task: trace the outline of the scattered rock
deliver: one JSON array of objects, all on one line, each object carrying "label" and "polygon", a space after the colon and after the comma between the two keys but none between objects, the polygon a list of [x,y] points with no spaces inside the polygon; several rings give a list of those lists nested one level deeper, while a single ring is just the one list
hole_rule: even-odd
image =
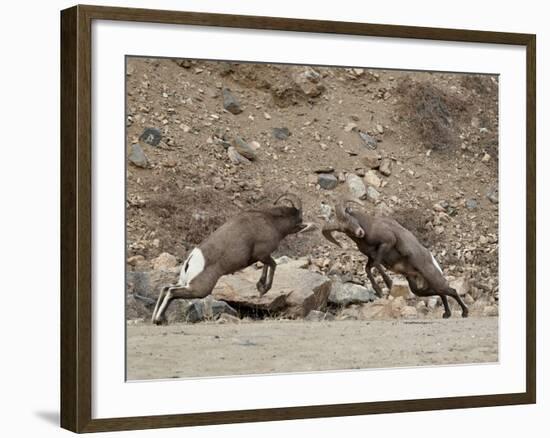
[{"label": "scattered rock", "polygon": [[474,199],[468,199],[465,204],[467,208],[472,210],[477,208],[477,201]]},{"label": "scattered rock", "polygon": [[314,173],[320,174],[325,173],[333,173],[335,169],[331,166],[322,166],[324,167],[320,167],[314,170]]},{"label": "scattered rock", "polygon": [[318,175],[318,183],[320,187],[326,190],[331,190],[335,188],[338,184],[338,179],[332,174],[330,174],[322,173]]},{"label": "scattered rock", "polygon": [[140,255],[134,255],[136,256],[132,256],[127,259],[127,263],[132,266],[135,266],[145,261],[145,260],[144,256]]},{"label": "scattered rock", "polygon": [[273,136],[277,139],[280,140],[286,140],[291,134],[288,128],[284,127],[280,128],[276,127],[272,129]]},{"label": "scattered rock", "polygon": [[149,168],[149,162],[143,150],[139,144],[133,144],[131,147],[131,151],[128,158],[131,163],[137,167],[144,168]]},{"label": "scattered rock", "polygon": [[363,181],[360,177],[352,173],[348,173],[346,177],[346,182],[349,188],[349,190],[353,197],[360,199],[367,199],[367,190]]},{"label": "scattered rock", "polygon": [[315,70],[309,67],[304,71],[300,72],[294,76],[294,80],[296,84],[305,95],[309,97],[316,97],[320,95],[325,89],[325,88],[320,82],[321,75]]},{"label": "scattered rock", "polygon": [[227,87],[222,90],[223,98],[223,106],[226,110],[235,115],[239,114],[243,111],[238,100],[236,98]]},{"label": "scattered rock", "polygon": [[369,186],[366,190],[366,199],[374,203],[378,201],[380,197],[380,193],[373,187]]},{"label": "scattered rock", "polygon": [[499,201],[498,187],[495,187],[491,189],[486,193],[487,198],[494,204],[497,204]]},{"label": "scattered rock", "polygon": [[490,161],[491,157],[488,153],[484,153],[484,154],[481,160],[482,162],[486,163]]},{"label": "scattered rock", "polygon": [[375,171],[371,170],[370,170],[365,174],[364,178],[365,182],[369,185],[373,186],[377,188],[380,187],[382,182],[380,178],[376,175]]},{"label": "scattered rock", "polygon": [[385,176],[390,176],[391,174],[392,160],[389,158],[385,158],[381,160],[379,168],[380,173]]},{"label": "scattered rock", "polygon": [[233,146],[238,153],[242,156],[249,160],[253,161],[257,159],[256,153],[254,149],[240,137],[236,136],[234,140]]},{"label": "scattered rock", "polygon": [[377,148],[378,142],[375,138],[364,132],[360,131],[358,131],[360,137],[363,141],[365,146],[370,149],[373,150]]},{"label": "scattered rock", "polygon": [[162,137],[161,133],[158,129],[154,128],[146,128],[140,136],[139,139],[140,141],[150,145],[153,146],[158,146],[160,142]]},{"label": "scattered rock", "polygon": [[390,295],[396,298],[399,297],[408,298],[411,293],[408,283],[405,279],[401,278],[394,278],[392,282],[392,287],[390,291]]},{"label": "scattered rock", "polygon": [[238,152],[234,146],[230,146],[227,150],[227,153],[230,160],[233,164],[250,164],[251,162],[247,158],[243,156]]},{"label": "scattered rock", "polygon": [[384,133],[384,129],[382,125],[381,124],[377,124],[376,127],[376,131],[377,129],[378,133],[382,134]]},{"label": "scattered rock", "polygon": [[380,167],[381,163],[381,157],[378,153],[369,151],[364,155],[361,158],[361,160],[368,168],[373,169],[377,169]]},{"label": "scattered rock", "polygon": [[152,260],[153,270],[168,270],[177,266],[177,261],[176,257],[166,252],[159,254],[159,256]]},{"label": "scattered rock", "polygon": [[376,297],[374,290],[354,283],[343,283],[335,280],[332,284],[328,300],[331,304],[339,306],[345,306],[353,304],[363,303],[373,301]]}]

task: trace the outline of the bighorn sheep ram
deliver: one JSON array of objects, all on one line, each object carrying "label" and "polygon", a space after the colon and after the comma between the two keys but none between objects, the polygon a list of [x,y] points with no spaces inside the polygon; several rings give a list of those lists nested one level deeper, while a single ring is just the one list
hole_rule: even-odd
[{"label": "bighorn sheep ram", "polygon": [[[390,217],[370,215],[362,211],[350,208],[349,203],[363,204],[357,201],[348,199],[335,205],[336,222],[325,225],[322,230],[323,236],[332,243],[341,246],[333,236],[332,232],[340,232],[345,234],[354,241],[360,251],[368,257],[365,271],[376,293],[381,297],[382,293],[372,274],[372,266],[380,272],[387,287],[391,289],[392,283],[382,266],[396,273],[404,275],[412,292],[417,296],[424,297],[436,295],[440,296],[445,310],[443,318],[451,317],[451,311],[448,303],[447,296],[453,297],[461,307],[463,317],[468,317],[468,309],[455,289],[451,288],[444,277],[442,270],[430,251],[424,247],[412,233]],[[423,283],[421,287],[417,286],[419,282]]]},{"label": "bighorn sheep ram", "polygon": [[[234,273],[258,261],[263,262],[263,270],[256,287],[262,296],[271,288],[276,267],[276,263],[271,255],[277,248],[282,240],[289,234],[305,232],[313,227],[313,223],[303,223],[302,218],[302,206],[301,201],[295,194],[285,193],[274,202],[275,206],[267,209],[246,211],[229,220],[214,232],[197,247],[193,249],[182,266],[177,285],[162,287],[152,317],[153,324],[162,324],[164,312],[173,299],[188,299],[203,298],[210,294],[221,276]],[[292,206],[276,205],[281,201],[288,201]]]}]

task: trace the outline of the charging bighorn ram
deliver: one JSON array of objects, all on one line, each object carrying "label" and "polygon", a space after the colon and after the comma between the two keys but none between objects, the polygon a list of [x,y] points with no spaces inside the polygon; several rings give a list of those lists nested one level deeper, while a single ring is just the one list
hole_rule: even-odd
[{"label": "charging bighorn ram", "polygon": [[[153,323],[160,324],[163,320],[163,316],[170,302],[175,299],[188,299],[203,298],[210,294],[221,276],[233,273],[259,261],[263,263],[263,270],[257,285],[258,292],[263,295],[271,288],[276,265],[271,255],[287,235],[307,231],[313,227],[313,223],[302,223],[302,201],[294,194],[285,193],[276,200],[273,207],[262,210],[253,210],[244,212],[226,222],[191,252],[181,269],[179,280],[177,285],[162,287],[152,317]],[[288,201],[292,206],[276,206],[281,201]]]},{"label": "charging bighorn ram", "polygon": [[[412,292],[419,297],[440,296],[445,310],[443,317],[447,318],[451,316],[451,311],[448,303],[447,296],[453,297],[461,307],[463,317],[468,317],[468,309],[455,289],[451,288],[444,277],[442,270],[430,251],[423,246],[412,233],[393,219],[385,216],[374,216],[350,207],[349,203],[363,204],[348,199],[336,205],[335,210],[337,219],[335,223],[326,224],[321,231],[325,238],[336,245],[341,246],[332,235],[333,232],[340,232],[345,234],[354,241],[360,251],[367,256],[368,260],[364,270],[377,294],[381,297],[382,293],[372,274],[372,266],[380,272],[387,287],[391,289],[392,283],[382,267],[384,267],[396,273],[404,275]],[[418,286],[419,281],[423,286]]]}]

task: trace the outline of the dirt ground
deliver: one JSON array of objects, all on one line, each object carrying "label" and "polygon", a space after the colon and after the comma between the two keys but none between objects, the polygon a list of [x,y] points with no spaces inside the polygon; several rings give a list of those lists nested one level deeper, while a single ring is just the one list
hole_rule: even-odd
[{"label": "dirt ground", "polygon": [[483,318],[455,318],[447,320],[410,320],[309,322],[305,321],[260,321],[237,324],[202,323],[198,324],[176,324],[168,326],[156,326],[146,323],[130,323],[127,327],[127,380],[238,375],[391,367],[399,367],[498,362],[498,317]]}]

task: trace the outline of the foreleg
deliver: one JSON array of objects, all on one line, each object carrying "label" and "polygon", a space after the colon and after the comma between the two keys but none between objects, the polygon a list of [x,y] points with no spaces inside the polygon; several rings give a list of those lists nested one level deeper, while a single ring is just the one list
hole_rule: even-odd
[{"label": "foreleg", "polygon": [[271,289],[275,270],[277,265],[273,258],[270,256],[261,262],[264,264],[261,277],[257,284],[257,288],[261,295],[265,294],[267,292]]}]

